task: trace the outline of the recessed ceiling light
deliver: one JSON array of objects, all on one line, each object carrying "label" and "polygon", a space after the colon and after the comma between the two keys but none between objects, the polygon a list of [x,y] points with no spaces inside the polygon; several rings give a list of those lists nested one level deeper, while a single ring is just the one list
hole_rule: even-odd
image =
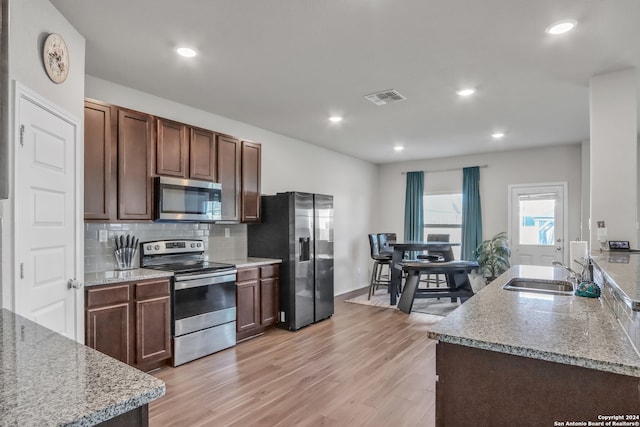
[{"label": "recessed ceiling light", "polygon": [[332,122],[337,123],[342,121],[344,119],[340,116],[332,116],[328,119]]},{"label": "recessed ceiling light", "polygon": [[394,151],[399,152],[403,151],[404,149],[405,148],[401,145],[396,145],[393,147]]},{"label": "recessed ceiling light", "polygon": [[496,132],[491,135],[493,139],[502,139],[505,135],[505,134],[500,132]]},{"label": "recessed ceiling light", "polygon": [[176,50],[176,52],[180,55],[184,57],[193,57],[197,55],[197,53],[194,49],[186,47],[181,47]]},{"label": "recessed ceiling light", "polygon": [[565,33],[572,30],[577,24],[577,21],[573,20],[566,20],[557,22],[549,26],[545,29],[545,32],[551,35],[557,35]]},{"label": "recessed ceiling light", "polygon": [[472,95],[476,92],[476,90],[472,88],[465,88],[467,89],[463,89],[456,92],[459,96],[466,97]]}]

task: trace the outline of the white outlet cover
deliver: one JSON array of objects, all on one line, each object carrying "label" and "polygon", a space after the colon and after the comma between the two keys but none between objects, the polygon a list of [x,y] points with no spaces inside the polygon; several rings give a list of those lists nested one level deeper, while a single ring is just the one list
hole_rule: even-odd
[{"label": "white outlet cover", "polygon": [[99,230],[98,233],[98,241],[102,243],[107,242],[108,238],[108,234],[107,230]]}]

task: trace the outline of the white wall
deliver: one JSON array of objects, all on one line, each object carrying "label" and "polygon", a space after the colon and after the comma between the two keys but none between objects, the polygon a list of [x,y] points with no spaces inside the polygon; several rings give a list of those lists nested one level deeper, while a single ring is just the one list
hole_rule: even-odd
[{"label": "white wall", "polygon": [[[10,116],[10,135],[14,135],[13,128],[14,81],[17,81],[50,101],[75,117],[81,122],[83,115],[85,40],[53,6],[48,0],[10,0],[9,7],[9,68],[10,90],[9,102]],[[12,217],[13,193],[9,199],[0,202],[0,215],[2,222],[2,307],[13,308],[13,221]],[[65,82],[56,85],[49,79],[42,64],[42,52],[44,40],[48,34],[53,32],[60,34],[67,44],[70,58],[70,72]],[[13,138],[10,138],[9,158],[11,183],[10,187],[12,192],[14,168],[13,163]]]},{"label": "white wall", "polygon": [[368,279],[367,272],[370,264],[368,243],[366,235],[374,228],[373,224],[378,192],[376,187],[377,167],[372,164],[240,122],[229,119],[90,76],[86,76],[86,96],[92,98],[121,106],[262,143],[262,193],[267,194],[291,190],[330,194],[334,196],[335,219],[335,263],[334,267],[335,293],[339,294],[365,286]]},{"label": "white wall", "polygon": [[[483,223],[483,239],[488,238],[502,231],[508,231],[508,184],[556,182],[567,182],[569,197],[569,239],[574,240],[580,235],[581,199],[581,144],[566,145],[517,151],[509,151],[427,160],[421,160],[380,165],[378,179],[380,199],[379,216],[376,229],[386,232],[396,232],[399,236],[403,236],[405,185],[406,176],[400,172],[425,170],[425,192],[437,193],[462,191],[462,167],[488,165],[480,170],[480,186]],[[459,170],[442,172],[435,171],[455,168]]]},{"label": "white wall", "polygon": [[605,221],[609,240],[629,240],[632,248],[637,248],[637,219],[638,193],[637,189],[638,171],[637,163],[638,155],[637,141],[638,129],[637,118],[638,110],[636,69],[628,69],[591,77],[590,83],[590,155],[591,247],[598,247],[596,221]]}]

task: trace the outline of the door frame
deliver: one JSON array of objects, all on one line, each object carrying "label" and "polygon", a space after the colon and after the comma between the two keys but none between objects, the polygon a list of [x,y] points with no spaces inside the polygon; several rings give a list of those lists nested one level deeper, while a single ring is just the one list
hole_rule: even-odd
[{"label": "door frame", "polygon": [[512,195],[512,188],[526,188],[552,186],[561,186],[563,189],[563,242],[562,241],[563,249],[563,264],[568,265],[568,260],[569,254],[567,245],[569,241],[568,222],[568,182],[545,182],[541,183],[511,184],[508,185],[508,237],[511,242],[513,241],[512,230],[513,221],[512,220],[512,202],[513,204]]},{"label": "door frame", "polygon": [[[74,279],[78,279],[79,283],[84,283],[84,264],[83,189],[83,173],[84,147],[82,122],[74,115],[37,93],[18,81],[14,79],[14,118],[13,139],[15,146],[20,143],[20,121],[22,113],[20,109],[20,101],[23,99],[34,104],[73,126],[75,142],[75,152],[74,191],[75,195],[74,220],[73,227],[75,236],[74,241],[75,246],[74,255]],[[20,149],[14,148],[13,159],[14,169],[12,190],[14,195],[12,211],[13,215],[13,227],[11,239],[13,243],[12,265],[13,269],[13,306],[15,311],[20,305],[20,294],[17,288],[20,282],[19,256],[21,249],[18,232],[22,219],[18,211],[20,195],[17,190],[21,184],[20,167]],[[74,298],[76,314],[75,319],[75,339],[82,344],[84,343],[84,291],[83,287],[74,291]]]}]

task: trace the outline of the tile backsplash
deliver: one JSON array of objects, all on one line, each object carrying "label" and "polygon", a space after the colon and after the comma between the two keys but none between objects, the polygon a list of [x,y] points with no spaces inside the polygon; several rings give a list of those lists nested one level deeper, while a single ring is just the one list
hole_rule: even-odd
[{"label": "tile backsplash", "polygon": [[[220,260],[246,257],[247,253],[246,237],[247,237],[246,225],[242,224],[220,225],[214,224],[180,223],[85,223],[85,273],[90,273],[113,270],[115,266],[114,252],[115,248],[114,237],[122,235],[134,235],[142,242],[166,239],[199,239],[203,240],[210,260]],[[106,230],[108,237],[107,242],[99,242],[99,230]],[[134,261],[134,267],[139,267],[139,253]]]}]

